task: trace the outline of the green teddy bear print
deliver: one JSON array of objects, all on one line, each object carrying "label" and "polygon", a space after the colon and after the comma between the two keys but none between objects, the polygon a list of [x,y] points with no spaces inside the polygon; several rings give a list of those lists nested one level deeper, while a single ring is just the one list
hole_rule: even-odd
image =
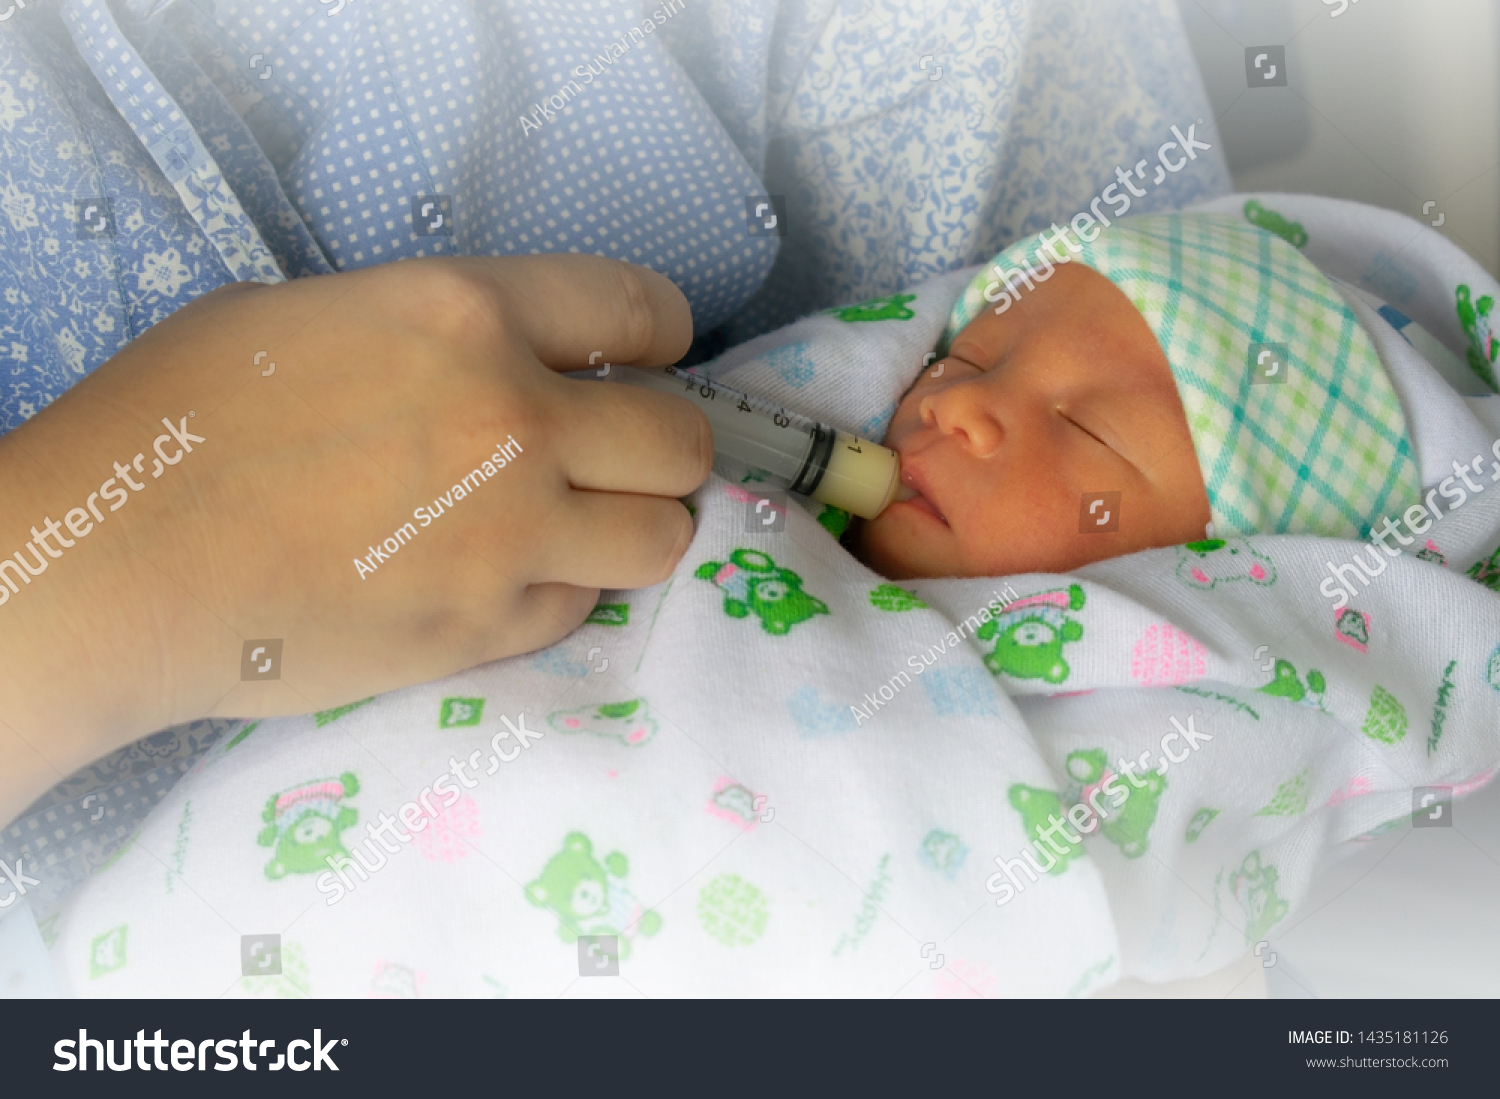
[{"label": "green teddy bear print", "polygon": [[836,315],[844,322],[851,323],[887,320],[910,320],[916,315],[905,304],[916,299],[916,295],[898,293],[848,306],[825,310],[824,313]]},{"label": "green teddy bear print", "polygon": [[1196,842],[1204,830],[1221,811],[1213,808],[1205,807],[1196,811],[1186,827],[1184,836],[1185,842],[1190,843]]},{"label": "green teddy bear print", "polygon": [[803,591],[801,577],[790,570],[778,567],[770,556],[760,551],[740,548],[732,551],[729,563],[710,561],[699,566],[695,573],[696,578],[711,582],[724,593],[724,612],[732,618],[745,618],[753,613],[759,618],[765,631],[775,636],[785,635],[797,624],[830,612],[826,604]]},{"label": "green teddy bear print", "polygon": [[653,738],[657,730],[657,721],[650,715],[648,705],[644,699],[635,698],[622,701],[553,712],[547,716],[548,724],[555,730],[566,733],[587,732],[600,736],[616,738],[626,745],[633,747],[644,745]]},{"label": "green teddy bear print", "polygon": [[594,857],[591,840],[582,832],[572,832],[565,837],[562,850],[548,861],[538,878],[525,887],[527,899],[534,905],[551,909],[559,920],[558,936],[566,943],[576,942],[582,935],[613,935],[619,938],[619,957],[623,960],[629,956],[631,939],[639,935],[652,936],[660,930],[663,921],[659,914],[644,909],[625,884],[629,863],[621,852],[611,852],[601,862]]},{"label": "green teddy bear print", "polygon": [[824,505],[817,517],[817,522],[836,539],[840,539],[846,531],[849,525],[851,517],[849,512],[829,505]]},{"label": "green teddy bear print", "polygon": [[1435,563],[1442,567],[1447,568],[1447,561],[1446,557],[1433,542],[1429,541],[1412,556],[1418,559]]},{"label": "green teddy bear print", "polygon": [[[1053,791],[1017,784],[1008,789],[1008,798],[1011,804],[1021,815],[1023,831],[1039,856],[1049,859],[1048,866],[1042,867],[1038,859],[1037,867],[1053,874],[1061,874],[1066,870],[1069,859],[1080,857],[1084,854],[1081,838],[1075,843],[1066,828],[1052,825],[1054,820],[1064,820],[1064,809],[1061,798]],[[1051,828],[1051,840],[1041,838]],[[1062,855],[1057,854],[1058,847],[1062,849]]]},{"label": "green teddy bear print", "polygon": [[1466,571],[1467,577],[1493,591],[1500,591],[1500,548],[1497,548],[1489,557],[1477,562]]},{"label": "green teddy bear print", "polygon": [[924,837],[920,851],[921,859],[934,869],[941,872],[950,879],[954,877],[966,858],[968,850],[957,835],[934,827]]},{"label": "green teddy bear print", "polygon": [[1022,598],[1005,605],[1005,609],[980,626],[974,635],[981,641],[995,641],[992,651],[984,656],[985,665],[994,676],[1003,674],[1020,679],[1040,679],[1053,684],[1065,682],[1071,671],[1063,655],[1063,644],[1080,640],[1083,635],[1083,625],[1064,612],[1081,610],[1087,598],[1081,586],[1074,584],[1065,589],[1057,589]]},{"label": "green teddy bear print", "polygon": [[1467,284],[1459,284],[1456,288],[1456,309],[1459,321],[1468,339],[1467,360],[1471,368],[1492,390],[1498,389],[1494,364],[1500,351],[1500,340],[1495,331],[1490,317],[1495,300],[1489,295],[1482,296],[1477,302],[1471,301],[1472,291]]},{"label": "green teddy bear print", "polygon": [[893,613],[917,609],[924,609],[928,606],[915,594],[894,584],[885,583],[872,590],[869,595],[869,600],[872,606],[878,609]]},{"label": "green teddy bear print", "polygon": [[1323,701],[1327,686],[1326,680],[1322,673],[1314,668],[1308,670],[1305,682],[1299,677],[1294,665],[1284,659],[1276,659],[1272,681],[1258,689],[1259,693],[1280,697],[1317,709],[1325,709]]},{"label": "green teddy bear print", "polygon": [[90,944],[89,955],[90,979],[97,979],[124,967],[127,961],[126,947],[128,931],[128,925],[120,925],[95,937]]},{"label": "green teddy bear print", "polygon": [[1245,204],[1244,215],[1248,221],[1280,237],[1299,250],[1307,244],[1309,236],[1301,223],[1288,221],[1284,216],[1265,207],[1256,200],[1252,199]]},{"label": "green teddy bear print", "polygon": [[1220,584],[1246,579],[1260,586],[1272,585],[1276,578],[1275,568],[1270,559],[1255,549],[1245,540],[1207,539],[1184,544],[1178,548],[1179,558],[1176,574],[1179,580],[1193,588],[1214,589]]},{"label": "green teddy bear print", "polygon": [[[1145,854],[1149,845],[1148,834],[1157,817],[1159,799],[1166,786],[1166,779],[1154,771],[1127,777],[1110,772],[1103,749],[1072,751],[1065,760],[1065,769],[1075,784],[1066,792],[1072,805],[1086,805],[1092,810],[1096,802],[1095,791],[1102,788],[1110,801],[1099,806],[1100,832],[1128,858],[1137,858]],[[1116,794],[1122,792],[1125,797],[1115,805]]]},{"label": "green teddy bear print", "polygon": [[1247,945],[1262,941],[1271,927],[1285,917],[1289,909],[1289,903],[1277,895],[1278,873],[1274,866],[1263,864],[1258,851],[1252,851],[1244,859],[1239,869],[1231,873],[1228,882],[1230,891],[1238,901],[1246,917],[1245,934]]},{"label": "green teddy bear print", "polygon": [[360,784],[353,772],[345,772],[337,778],[324,778],[271,795],[261,815],[265,825],[257,837],[258,846],[274,848],[272,860],[264,867],[267,878],[275,881],[290,873],[310,874],[327,868],[327,858],[348,858],[348,852],[341,842],[342,831],[353,826],[358,820],[357,810],[344,804],[345,799],[358,794]]}]

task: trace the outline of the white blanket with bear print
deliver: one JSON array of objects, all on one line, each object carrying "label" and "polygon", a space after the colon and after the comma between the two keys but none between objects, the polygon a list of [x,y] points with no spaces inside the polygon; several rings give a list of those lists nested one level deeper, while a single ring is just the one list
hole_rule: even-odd
[{"label": "white blanket with bear print", "polygon": [[[162,803],[133,844],[75,894],[52,928],[51,955],[64,991],[77,995],[424,996],[690,995],[1083,996],[1128,975],[1162,981],[1215,971],[1292,921],[1323,855],[1340,844],[1430,819],[1430,809],[1487,782],[1500,762],[1500,552],[1500,458],[1484,460],[1478,490],[1431,527],[1423,553],[1385,561],[1367,544],[1285,536],[1197,543],[1099,563],[1074,574],[888,584],[837,545],[843,515],[799,503],[766,528],[753,472],[723,466],[693,498],[698,535],[672,579],[650,590],[604,593],[589,622],[556,646],[326,713],[258,723],[217,747]],[[715,378],[878,438],[971,271],[951,274],[888,298],[809,318],[736,349],[707,369]],[[1487,316],[1497,288],[1476,268],[1432,292]],[[1364,558],[1375,574],[1338,608],[1326,593],[1330,566]],[[1463,356],[1474,317],[1431,311],[1432,334]],[[1293,233],[1318,235],[1318,220],[1259,196]]]}]

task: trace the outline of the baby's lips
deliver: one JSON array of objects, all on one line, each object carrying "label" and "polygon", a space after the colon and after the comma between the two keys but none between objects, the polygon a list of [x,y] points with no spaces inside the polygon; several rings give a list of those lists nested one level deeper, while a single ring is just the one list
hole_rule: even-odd
[{"label": "baby's lips", "polygon": [[898,502],[908,500],[920,494],[904,483],[898,485],[894,498],[894,501]]}]

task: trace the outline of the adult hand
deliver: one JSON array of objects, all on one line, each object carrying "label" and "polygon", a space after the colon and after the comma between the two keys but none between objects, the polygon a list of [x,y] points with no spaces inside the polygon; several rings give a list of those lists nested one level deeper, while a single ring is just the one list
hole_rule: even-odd
[{"label": "adult hand", "polygon": [[[318,710],[551,644],[579,625],[603,588],[636,588],[665,580],[692,540],[693,520],[677,499],[704,482],[712,461],[712,430],[691,404],[633,387],[578,384],[553,372],[586,368],[592,360],[651,367],[677,361],[691,342],[690,307],[668,279],[642,268],[593,256],[422,259],[270,286],[242,282],[207,294],[146,333],[28,423],[0,440],[0,551],[47,569],[33,576],[0,563],[0,821],[9,820],[48,785],[109,750],[162,727],[204,716],[267,716]],[[279,680],[241,679],[246,640],[281,639]]]}]

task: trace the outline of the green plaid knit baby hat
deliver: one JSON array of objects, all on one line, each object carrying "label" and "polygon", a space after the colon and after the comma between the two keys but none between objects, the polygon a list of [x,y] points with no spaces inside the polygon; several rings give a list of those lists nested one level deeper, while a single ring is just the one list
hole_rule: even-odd
[{"label": "green plaid knit baby hat", "polygon": [[[1164,351],[1177,385],[1207,490],[1216,535],[1279,533],[1364,538],[1383,516],[1400,514],[1419,494],[1419,478],[1402,408],[1369,336],[1329,280],[1291,244],[1230,214],[1176,214],[1129,217],[1099,231],[1092,243],[1066,229],[1073,258],[1115,282],[1143,315]],[[956,334],[983,310],[1004,305],[997,269],[1006,272],[1013,299],[1047,291],[1033,276],[1049,277],[1053,259],[1033,235],[1005,249],[973,280],[953,308],[938,349],[943,354]],[[1027,272],[1029,290],[1017,272]]]}]

